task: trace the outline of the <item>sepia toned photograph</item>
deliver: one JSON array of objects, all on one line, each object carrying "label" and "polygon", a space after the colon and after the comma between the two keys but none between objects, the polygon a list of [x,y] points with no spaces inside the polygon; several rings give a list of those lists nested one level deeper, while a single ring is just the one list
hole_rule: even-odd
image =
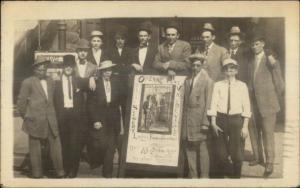
[{"label": "sepia toned photograph", "polygon": [[[175,2],[164,12],[163,6],[171,2],[144,2],[154,11],[147,15],[145,6],[138,2],[77,2],[73,4],[58,1],[56,5],[51,2],[27,2],[4,3],[1,7],[6,15],[1,33],[5,40],[1,41],[1,104],[1,171],[7,170],[3,177],[3,186],[51,186],[47,182],[56,182],[55,186],[73,186],[80,180],[87,186],[122,186],[143,185],[137,181],[151,181],[153,186],[222,186],[224,181],[233,186],[256,186],[255,181],[262,181],[261,186],[283,186],[285,181],[298,184],[299,156],[299,114],[299,84],[297,79],[299,68],[299,37],[299,28],[295,29],[299,13],[292,5],[299,6],[296,2],[288,4],[239,2],[240,9],[230,16],[227,11],[236,9],[224,4],[223,9],[208,2]],[[38,13],[7,18],[25,5],[34,10],[45,10],[45,14]],[[56,8],[61,15],[48,11],[49,7]],[[247,8],[257,10],[257,14],[246,12]],[[271,11],[282,7],[278,14]],[[294,173],[288,172],[294,166]],[[68,6],[74,8],[66,12]]]}]

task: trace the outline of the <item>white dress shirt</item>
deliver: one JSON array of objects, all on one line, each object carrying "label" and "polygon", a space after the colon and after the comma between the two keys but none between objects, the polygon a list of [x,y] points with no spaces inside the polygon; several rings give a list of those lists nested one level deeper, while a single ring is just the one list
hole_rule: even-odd
[{"label": "white dress shirt", "polygon": [[122,53],[123,48],[117,48],[118,50],[119,55],[120,55],[121,57]]},{"label": "white dress shirt", "polygon": [[[235,80],[230,83],[230,109],[228,114],[231,115],[241,114],[241,116],[249,118],[251,117],[250,101],[248,91],[248,89],[245,83],[238,80]],[[225,114],[227,114],[228,96],[229,83],[228,80],[221,80],[223,81],[215,82],[212,97],[211,106],[207,113],[210,116],[216,116],[217,112]]]},{"label": "white dress shirt", "polygon": [[46,80],[43,79],[41,80],[40,81],[41,84],[47,99],[48,99],[47,85],[47,84]]},{"label": "white dress shirt", "polygon": [[142,47],[144,48],[139,48],[139,61],[141,66],[143,67],[143,66],[145,62],[147,52],[148,48],[146,47]]},{"label": "white dress shirt", "polygon": [[103,79],[104,86],[106,98],[107,103],[110,103],[111,101],[111,85],[110,80],[107,80]]},{"label": "white dress shirt", "polygon": [[71,91],[71,98],[69,97],[68,82],[68,77],[64,75],[62,75],[62,84],[63,90],[64,106],[66,108],[72,108],[73,106],[73,88],[72,77],[70,77]]},{"label": "white dress shirt", "polygon": [[173,51],[176,44],[176,42],[172,44],[173,45],[168,44],[168,52],[171,53]]},{"label": "white dress shirt", "polygon": [[79,75],[82,79],[83,78],[85,77],[85,74],[87,66],[87,62],[83,63],[85,64],[79,64],[81,63],[77,62],[77,66]]},{"label": "white dress shirt", "polygon": [[101,57],[102,51],[103,50],[99,49],[97,51],[94,49],[92,49],[94,58],[95,58],[97,65],[98,66],[99,66]]},{"label": "white dress shirt", "polygon": [[255,55],[255,65],[254,69],[255,67],[254,72],[254,77],[253,78],[255,79],[257,71],[259,67],[261,61],[264,55],[264,54],[263,50],[260,54]]},{"label": "white dress shirt", "polygon": [[233,54],[234,56],[237,52],[238,48],[234,48],[236,49],[230,49],[230,56],[231,58]]}]

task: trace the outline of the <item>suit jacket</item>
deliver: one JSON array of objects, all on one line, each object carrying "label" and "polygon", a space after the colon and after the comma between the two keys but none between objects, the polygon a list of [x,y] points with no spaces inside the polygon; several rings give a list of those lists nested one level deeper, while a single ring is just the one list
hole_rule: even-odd
[{"label": "suit jacket", "polygon": [[[154,46],[149,44],[146,55],[143,67],[143,74],[155,74],[155,69],[153,69],[153,65],[155,58],[156,53],[157,55],[157,47]],[[133,49],[132,62],[133,63],[135,63],[141,65],[141,62],[139,60],[139,47],[137,47]]]},{"label": "suit jacket", "polygon": [[[250,84],[249,82],[250,98],[255,99],[259,112],[263,117],[279,112],[280,108],[278,97],[277,93],[282,93],[284,89],[279,62],[272,66],[268,61],[267,57],[268,56],[264,55],[260,63],[256,73],[255,79],[254,81],[255,60],[253,59],[249,65],[250,75]],[[279,85],[277,90],[277,84],[281,84]],[[281,82],[276,82],[281,79]]]},{"label": "suit jacket", "polygon": [[[93,52],[91,48],[88,52],[87,59],[89,62],[97,66],[97,63],[95,57],[93,56]],[[103,61],[108,59],[108,54],[107,50],[103,49],[101,49],[102,51],[100,59],[100,63],[103,62]]]},{"label": "suit jacket", "polygon": [[109,49],[108,54],[109,59],[115,64],[117,64],[115,68],[114,69],[115,72],[121,75],[128,75],[129,73],[129,67],[132,61],[132,52],[130,48],[126,47],[124,47],[122,51],[121,56],[120,56],[117,48],[116,47],[112,47],[114,48]]},{"label": "suit jacket", "polygon": [[[104,130],[105,130],[111,133],[114,132],[117,134],[120,132],[120,113],[121,97],[123,93],[122,87],[120,82],[118,78],[112,77],[111,80],[111,101],[109,105],[106,101],[106,97],[103,80],[101,77],[97,80],[97,86],[95,91],[90,91],[88,97],[88,113],[90,117],[91,123],[93,124],[96,122],[101,122],[103,126]],[[97,138],[97,130],[93,129],[92,132],[92,136],[96,138]]]},{"label": "suit jacket", "polygon": [[23,81],[17,103],[20,113],[23,118],[23,130],[28,134],[34,137],[41,138],[47,138],[49,129],[49,126],[54,136],[58,136],[58,128],[57,123],[56,114],[53,102],[54,81],[48,77],[46,81],[47,83],[47,87],[48,99],[46,96],[39,79],[35,76],[31,76]]},{"label": "suit jacket", "polygon": [[[80,116],[83,112],[84,103],[84,99],[81,93],[82,91],[86,91],[88,88],[88,78],[85,79],[77,78],[74,76],[72,76],[72,81],[73,91],[72,89],[73,95],[73,109],[76,115],[74,118],[76,118],[76,122],[80,123],[82,120],[81,116]],[[57,119],[59,124],[64,117],[62,117],[64,108],[64,100],[63,89],[62,80],[58,80],[60,81],[56,81],[55,86],[54,99],[54,103],[57,115]]]},{"label": "suit jacket", "polygon": [[[239,65],[237,79],[238,79],[246,83],[248,83],[249,78],[248,75],[249,69],[248,71],[249,65],[249,50],[242,46],[240,46],[237,50],[236,52],[231,58],[237,61]],[[228,52],[230,51],[228,48]]]},{"label": "suit jacket", "polygon": [[201,141],[206,139],[206,134],[203,133],[203,126],[208,127],[210,123],[207,116],[207,111],[210,106],[211,99],[212,95],[213,85],[213,80],[209,76],[206,70],[202,69],[199,76],[194,81],[194,86],[190,94],[191,80],[193,79],[189,78],[185,81],[185,95],[184,99],[183,122],[183,130],[182,128],[183,139],[187,139],[189,141]]},{"label": "suit jacket", "polygon": [[[88,60],[86,69],[85,73],[84,78],[87,78],[92,76],[96,74],[97,72],[97,65],[94,64],[89,62]],[[80,77],[77,65],[75,67],[75,75],[76,77]]]},{"label": "suit jacket", "polygon": [[214,43],[210,49],[208,50],[207,59],[207,64],[206,64],[209,76],[215,81],[221,80],[223,78],[222,71],[222,61],[228,57],[229,57],[229,54],[228,54],[226,49]]},{"label": "suit jacket", "polygon": [[177,74],[182,75],[186,75],[188,74],[188,70],[190,66],[188,58],[191,54],[191,47],[189,43],[181,40],[177,40],[174,47],[170,54],[168,51],[168,46],[167,42],[162,43],[158,48],[158,51],[155,57],[155,62],[154,60],[153,68],[160,72],[161,73],[165,74],[168,72],[163,68],[163,64],[169,61],[170,61],[170,64],[169,69],[175,71]]}]

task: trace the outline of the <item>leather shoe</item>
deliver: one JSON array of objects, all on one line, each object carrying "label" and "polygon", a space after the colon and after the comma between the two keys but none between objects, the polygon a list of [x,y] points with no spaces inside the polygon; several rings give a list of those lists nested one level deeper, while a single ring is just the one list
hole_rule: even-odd
[{"label": "leather shoe", "polygon": [[260,164],[263,165],[263,162],[258,160],[253,160],[249,162],[249,166],[255,166]]},{"label": "leather shoe", "polygon": [[267,163],[265,168],[264,177],[269,177],[273,172],[273,164],[271,163]]}]

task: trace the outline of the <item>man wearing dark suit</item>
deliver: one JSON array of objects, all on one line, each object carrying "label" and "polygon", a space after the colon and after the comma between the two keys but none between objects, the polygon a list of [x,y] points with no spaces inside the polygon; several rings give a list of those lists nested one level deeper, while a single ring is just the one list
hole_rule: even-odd
[{"label": "man wearing dark suit", "polygon": [[207,65],[206,63],[208,73],[213,80],[216,81],[221,80],[223,76],[222,75],[222,70],[221,72],[222,66],[222,61],[228,57],[228,54],[226,49],[214,43],[215,37],[215,30],[211,23],[205,23],[202,29],[201,33],[201,37],[205,44],[205,48],[204,51],[195,51],[198,52],[202,53],[207,56],[206,57]]},{"label": "man wearing dark suit", "polygon": [[[77,53],[78,57],[75,68],[74,73],[76,78],[83,79],[84,79],[97,76],[97,65],[93,64],[87,60],[88,53],[89,47],[89,43],[86,39],[82,39],[78,42],[77,47]],[[88,144],[89,140],[88,128],[90,124],[87,113],[86,105],[87,101],[87,92],[83,90],[79,90],[78,94],[82,99],[83,101],[81,109],[81,113],[80,115],[82,123],[82,127],[81,131],[82,131],[81,137],[82,135],[81,144],[81,149],[82,151],[86,145],[87,147],[88,153],[90,152],[90,148]],[[94,80],[95,79],[90,79],[90,81],[89,86],[91,90],[94,90],[96,86]],[[89,157],[84,151],[82,155],[82,156],[84,160],[85,160],[89,161]]]},{"label": "man wearing dark suit", "polygon": [[96,31],[92,31],[90,35],[90,41],[91,47],[88,52],[87,59],[89,62],[95,65],[99,66],[101,62],[107,59],[107,52],[103,47],[103,33],[100,31],[94,30]]},{"label": "man wearing dark suit", "polygon": [[243,45],[243,42],[245,35],[240,29],[238,26],[233,26],[228,34],[229,47],[228,50],[230,58],[231,58],[237,61],[239,65],[238,68],[238,72],[237,79],[246,83],[248,82],[248,71],[249,53],[250,53],[248,49]]},{"label": "man wearing dark suit", "polygon": [[72,55],[67,55],[63,57],[63,73],[60,80],[56,82],[56,85],[54,95],[54,101],[56,109],[57,117],[60,133],[62,148],[63,159],[64,169],[66,173],[66,178],[76,178],[80,159],[81,149],[82,141],[81,143],[82,135],[82,131],[83,125],[81,116],[82,112],[83,102],[83,97],[81,97],[80,92],[83,88],[82,87],[84,79],[75,78],[74,74],[75,61],[75,57]]},{"label": "man wearing dark suit", "polygon": [[50,155],[58,178],[62,178],[64,175],[62,160],[61,146],[56,116],[56,114],[53,103],[54,81],[51,79],[46,77],[46,64],[49,63],[44,57],[38,56],[36,61],[33,65],[34,69],[34,75],[24,80],[22,84],[17,104],[24,122],[23,123],[23,129],[29,136],[29,150],[32,173],[33,178],[43,178],[41,146],[45,141],[49,143],[50,149]]},{"label": "man wearing dark suit", "polygon": [[197,177],[205,178],[209,178],[209,161],[210,161],[208,152],[207,143],[206,141],[210,123],[207,115],[207,111],[210,106],[211,98],[213,87],[213,80],[209,76],[205,69],[203,69],[203,65],[205,58],[203,55],[198,54],[193,54],[190,58],[192,65],[193,74],[186,80],[185,85],[184,107],[183,114],[182,137],[184,143],[184,149],[187,157],[189,169],[189,174],[191,178],[199,178]]},{"label": "man wearing dark suit", "polygon": [[105,60],[107,61],[102,62],[99,68],[101,72],[101,77],[98,78],[96,83],[97,85],[96,90],[89,93],[88,102],[88,107],[89,113],[92,123],[91,132],[91,136],[93,140],[93,155],[95,160],[94,163],[94,167],[97,167],[103,164],[103,176],[107,178],[111,178],[113,170],[113,160],[115,151],[117,144],[118,135],[123,134],[121,131],[121,126],[120,122],[121,118],[120,106],[121,102],[122,88],[121,84],[117,77],[112,77],[112,67],[116,65],[109,60]]},{"label": "man wearing dark suit", "polygon": [[180,37],[179,30],[177,24],[172,22],[173,23],[168,24],[165,29],[166,37],[166,41],[159,45],[157,55],[156,53],[155,60],[153,66],[154,69],[160,73],[163,74],[171,76],[171,77],[177,75],[188,75],[188,71],[189,67],[190,67],[188,58],[191,54],[191,47],[189,43],[181,40],[179,40],[179,35]]},{"label": "man wearing dark suit", "polygon": [[[254,117],[255,123],[259,133],[262,137],[264,147],[264,151],[266,158],[266,162],[264,176],[267,177],[272,174],[273,170],[273,166],[275,154],[274,147],[274,132],[276,121],[276,114],[280,111],[280,107],[278,99],[282,94],[284,90],[284,84],[281,73],[280,66],[279,62],[275,59],[273,55],[264,50],[265,42],[264,37],[262,33],[257,32],[254,36],[252,41],[252,51],[254,52],[254,56],[253,60],[249,63],[250,77],[250,83],[249,85],[250,95],[253,107]],[[261,143],[261,137],[259,136],[257,137],[258,144]]]},{"label": "man wearing dark suit", "polygon": [[150,40],[151,38],[151,30],[150,25],[146,22],[139,27],[138,32],[139,46],[133,49],[133,56],[132,61],[133,61],[131,65],[133,67],[135,75],[136,74],[155,74],[155,70],[153,68],[153,64],[157,51],[157,47],[152,45]]}]

